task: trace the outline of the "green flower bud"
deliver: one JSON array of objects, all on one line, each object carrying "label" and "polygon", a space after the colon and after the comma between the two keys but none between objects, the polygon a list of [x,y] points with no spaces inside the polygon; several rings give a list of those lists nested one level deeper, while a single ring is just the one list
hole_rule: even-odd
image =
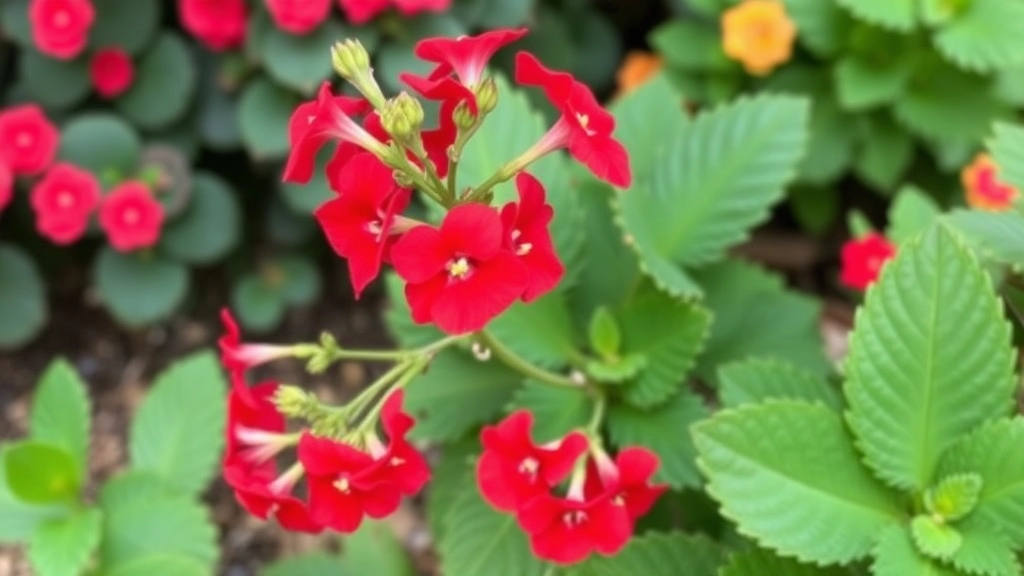
[{"label": "green flower bud", "polygon": [[290,418],[308,418],[319,410],[319,401],[315,395],[295,386],[283,385],[278,388],[273,398],[273,402],[281,414]]},{"label": "green flower bud", "polygon": [[334,45],[331,50],[333,68],[344,79],[351,81],[369,73],[370,69],[370,57],[364,46],[358,40],[348,39]]},{"label": "green flower bud", "polygon": [[494,110],[497,106],[499,93],[496,83],[493,78],[486,78],[476,87],[475,92],[478,107],[481,114],[487,114]]},{"label": "green flower bud", "polygon": [[472,113],[468,105],[465,101],[461,101],[456,107],[453,114],[453,120],[457,127],[462,130],[466,130],[472,127],[476,123],[476,118]]}]

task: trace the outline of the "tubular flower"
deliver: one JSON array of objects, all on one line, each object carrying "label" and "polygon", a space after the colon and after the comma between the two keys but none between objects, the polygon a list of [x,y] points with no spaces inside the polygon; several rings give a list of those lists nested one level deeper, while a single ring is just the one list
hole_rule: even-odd
[{"label": "tubular flower", "polygon": [[31,0],[28,10],[28,17],[31,27],[33,43],[40,52],[57,59],[70,60],[79,55],[86,47],[90,30],[95,20],[95,8],[90,0]]},{"label": "tubular flower", "polygon": [[30,195],[30,202],[36,216],[36,227],[41,234],[56,244],[63,245],[71,244],[83,236],[87,228],[90,216],[100,202],[100,185],[96,178],[89,172],[69,164],[59,163],[54,165],[32,189]]},{"label": "tubular flower", "polygon": [[884,264],[896,255],[896,247],[883,236],[876,233],[869,233],[860,238],[852,239],[846,242],[841,249],[841,266],[840,281],[849,288],[862,291],[867,289],[877,278]]},{"label": "tubular flower", "polygon": [[51,165],[56,155],[59,138],[58,130],[48,119],[40,106],[33,104],[23,104],[0,111],[0,156],[14,174],[33,175],[41,172]]},{"label": "tubular flower", "polygon": [[96,92],[103,98],[110,99],[117,97],[126,91],[131,87],[135,75],[134,65],[129,54],[120,48],[115,47],[97,51],[92,57],[90,64],[90,80]]},{"label": "tubular flower", "polygon": [[248,12],[245,0],[178,0],[178,12],[183,28],[195,37],[210,50],[220,52],[240,46],[245,40]]},{"label": "tubular flower", "polygon": [[618,87],[616,96],[621,97],[638,88],[659,72],[663,66],[663,59],[658,55],[643,51],[630,51],[617,72],[616,78]]},{"label": "tubular flower", "polygon": [[145,184],[137,181],[128,181],[120,185],[103,198],[99,214],[100,224],[106,233],[109,242],[117,251],[126,252],[154,246],[159,238],[164,217],[163,206],[154,198]]},{"label": "tubular flower", "polygon": [[224,332],[218,341],[221,363],[225,370],[230,376],[234,393],[241,398],[251,399],[249,390],[245,383],[244,374],[249,369],[275,360],[295,356],[292,347],[267,344],[246,344],[241,342],[241,332],[229,309],[223,308],[220,314]]},{"label": "tubular flower", "polygon": [[433,322],[439,329],[450,334],[459,334],[478,331],[521,297],[528,285],[528,272],[518,256],[504,245],[501,218],[495,210],[482,204],[462,204],[447,212],[439,230],[425,225],[412,228],[397,241],[391,251],[392,264],[400,277],[407,282],[405,292],[414,322],[421,323]]},{"label": "tubular flower", "polygon": [[585,166],[598,178],[620,188],[628,188],[631,183],[631,171],[628,153],[622,145],[611,136],[615,126],[615,118],[600,106],[589,88],[566,73],[549,70],[529,53],[521,52],[517,54],[515,74],[517,82],[529,86],[537,86],[543,88],[549,101],[561,112],[561,116],[555,124],[527,154],[533,160],[560,148],[568,148],[570,155]]},{"label": "tubular flower", "polygon": [[265,0],[265,4],[276,26],[283,31],[293,34],[305,34],[315,29],[328,18],[333,0]]},{"label": "tubular flower", "polygon": [[357,299],[368,284],[378,276],[381,265],[396,238],[395,217],[405,209],[410,199],[410,190],[397,187],[392,177],[392,171],[371,154],[360,153],[342,166],[337,172],[329,171],[331,186],[338,196],[326,202],[315,211],[315,216],[335,252],[347,260],[352,286]]},{"label": "tubular flower", "polygon": [[758,76],[764,76],[771,72],[775,67],[788,61],[791,57],[796,35],[796,26],[786,13],[782,0],[742,0],[744,1],[726,11],[722,17],[723,49],[727,56],[741,63],[748,73]]},{"label": "tubular flower", "polygon": [[554,210],[546,202],[546,194],[542,185],[536,178],[525,172],[517,174],[516,183],[519,199],[518,203],[508,203],[502,208],[501,215],[509,247],[520,259],[528,271],[528,285],[522,296],[523,302],[530,302],[552,290],[559,282],[564,274],[564,267],[557,255],[550,234],[549,227],[554,215]]},{"label": "tubular flower", "polygon": [[1005,211],[1010,209],[1019,196],[1018,190],[1012,186],[1003,182],[998,179],[998,168],[992,158],[986,154],[978,154],[970,165],[964,168],[961,174],[961,180],[965,190],[965,196],[967,204],[974,209],[992,211]]}]

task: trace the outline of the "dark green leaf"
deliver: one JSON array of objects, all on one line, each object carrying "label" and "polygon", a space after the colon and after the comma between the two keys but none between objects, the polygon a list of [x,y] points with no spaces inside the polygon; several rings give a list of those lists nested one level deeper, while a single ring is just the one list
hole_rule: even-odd
[{"label": "dark green leaf", "polygon": [[489,324],[488,331],[501,342],[525,359],[543,367],[557,369],[565,366],[578,354],[576,347],[576,339],[565,290],[557,289],[530,303],[517,303]]},{"label": "dark green leaf", "polygon": [[0,244],[0,318],[4,318],[0,325],[0,349],[18,347],[32,340],[44,327],[47,321],[46,289],[43,280],[34,263],[19,247],[9,244]]},{"label": "dark green leaf", "polygon": [[62,110],[70,108],[81,102],[89,93],[91,89],[87,56],[82,56],[70,61],[56,59],[40,53],[31,47],[21,50],[19,61],[21,79],[35,101],[48,108]]},{"label": "dark green leaf", "polygon": [[593,410],[592,403],[585,389],[581,388],[557,387],[529,380],[514,395],[511,405],[512,410],[524,409],[532,413],[534,417],[533,437],[539,443],[543,444],[560,439],[574,430],[584,428],[589,421]]},{"label": "dark green leaf", "polygon": [[[642,536],[635,536],[621,552],[611,557],[596,555],[568,571],[566,576],[717,576],[719,567],[723,564],[724,558],[723,550],[716,543],[705,537],[671,533],[649,533]],[[771,576],[790,576],[783,574],[771,573]],[[768,572],[755,576],[769,576]]]},{"label": "dark green leaf", "polygon": [[342,40],[347,36],[346,31],[336,20],[329,19],[315,29],[302,35],[293,35],[272,26],[265,31],[260,40],[263,59],[266,71],[271,77],[282,85],[308,95],[313,94],[323,80],[332,75],[331,54],[330,49],[334,43]]},{"label": "dark green leaf", "polygon": [[[142,142],[134,129],[118,116],[101,112],[81,114],[73,118],[63,126],[59,151],[59,158],[91,171],[108,187],[134,174],[140,162]],[[102,146],[96,144],[102,142]]]},{"label": "dark green leaf", "polygon": [[171,257],[186,263],[202,265],[212,264],[224,257],[235,248],[241,238],[241,209],[229,184],[214,173],[199,172],[194,175],[190,201],[186,211],[166,228],[161,236],[160,248]]},{"label": "dark green leaf", "polygon": [[244,145],[251,156],[258,161],[285,157],[290,149],[288,138],[288,124],[291,114],[299,102],[295,96],[262,77],[257,77],[247,84],[241,95],[238,108],[239,124]]},{"label": "dark green leaf", "polygon": [[188,270],[182,264],[161,258],[154,253],[142,252],[127,254],[118,252],[108,246],[101,249],[93,268],[94,279],[101,298],[113,316],[124,325],[134,327],[150,324],[170,317],[186,296],[189,284]]},{"label": "dark green leaf", "polygon": [[545,566],[531,551],[525,534],[519,526],[514,515],[498,512],[489,504],[484,501],[473,486],[462,494],[445,519],[445,529],[438,545],[441,558],[442,573],[455,575],[486,574],[490,576],[542,576]]},{"label": "dark green leaf", "polygon": [[659,26],[650,33],[649,40],[652,46],[664,59],[666,66],[691,71],[727,70],[734,67],[735,63],[726,56],[723,50],[720,32],[715,26],[687,19],[676,19]]},{"label": "dark green leaf", "polygon": [[118,47],[134,55],[141,53],[152,41],[159,27],[162,6],[158,0],[132,0],[128,2],[121,0],[92,0],[97,15],[90,31],[89,45],[96,48]]},{"label": "dark green leaf", "polygon": [[198,73],[191,54],[184,40],[174,33],[163,32],[149,50],[142,57],[137,66],[135,78],[130,89],[117,99],[116,106],[124,116],[140,127],[149,130],[157,130],[168,127],[183,116],[189,108],[198,83]]}]

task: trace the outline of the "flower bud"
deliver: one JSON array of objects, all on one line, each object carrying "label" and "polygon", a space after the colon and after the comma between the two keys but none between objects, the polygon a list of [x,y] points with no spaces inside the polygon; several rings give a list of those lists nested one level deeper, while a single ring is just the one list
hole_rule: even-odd
[{"label": "flower bud", "polygon": [[370,59],[367,50],[357,39],[346,39],[345,41],[336,43],[331,49],[333,69],[344,79],[351,81],[368,73],[370,68]]},{"label": "flower bud", "polygon": [[466,102],[462,100],[456,107],[453,114],[453,120],[457,127],[462,130],[470,129],[476,123],[476,117],[471,112]]},{"label": "flower bud", "polygon": [[397,140],[404,141],[418,132],[424,120],[424,112],[420,102],[404,92],[398,96],[387,101],[381,117],[382,124],[386,131]]},{"label": "flower bud", "polygon": [[319,401],[315,395],[298,387],[289,385],[280,385],[273,397],[273,402],[281,414],[290,418],[306,418],[310,415],[315,413],[319,407]]},{"label": "flower bud", "polygon": [[475,95],[478,108],[481,114],[485,114],[489,113],[495,109],[498,103],[498,89],[496,83],[493,78],[486,78],[475,88]]}]

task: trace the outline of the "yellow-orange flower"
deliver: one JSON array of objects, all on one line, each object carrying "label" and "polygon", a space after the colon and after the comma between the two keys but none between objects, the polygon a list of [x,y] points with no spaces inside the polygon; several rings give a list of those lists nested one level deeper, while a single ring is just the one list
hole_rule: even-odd
[{"label": "yellow-orange flower", "polygon": [[723,48],[726,55],[742,64],[747,72],[753,75],[764,76],[771,72],[775,67],[788,61],[791,57],[796,34],[796,27],[786,13],[782,0],[745,0],[724,13],[722,18]]},{"label": "yellow-orange flower", "polygon": [[662,68],[663,62],[661,57],[655,54],[643,51],[630,51],[617,72],[618,91],[616,96],[622,96],[636,89],[656,74]]},{"label": "yellow-orange flower", "polygon": [[966,203],[971,207],[980,210],[995,211],[1004,211],[1010,209],[1019,195],[1018,191],[1010,185],[1002,182],[997,178],[998,167],[990,156],[982,153],[976,156],[972,163],[964,168],[961,174],[961,180],[965,190]]}]

